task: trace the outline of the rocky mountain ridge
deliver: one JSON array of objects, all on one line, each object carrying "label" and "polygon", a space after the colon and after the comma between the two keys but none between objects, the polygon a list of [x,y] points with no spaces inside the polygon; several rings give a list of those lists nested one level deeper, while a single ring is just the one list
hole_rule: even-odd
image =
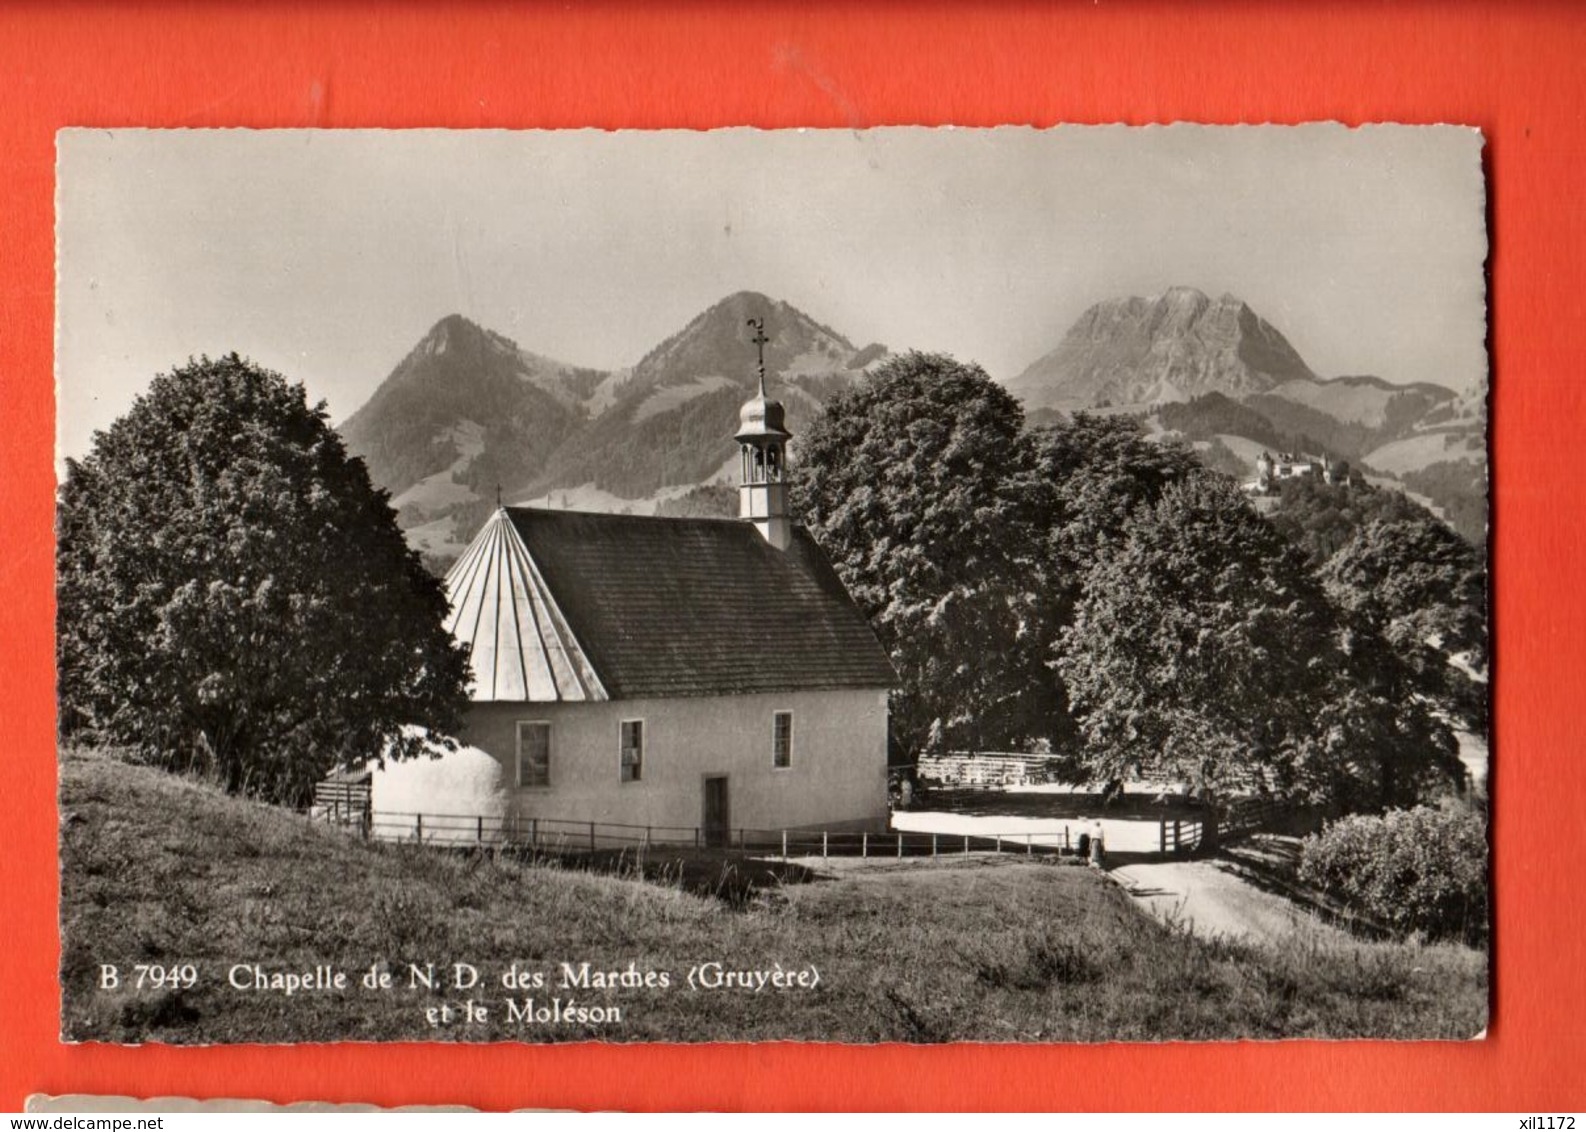
[{"label": "rocky mountain ridge", "polygon": [[774,394],[786,404],[793,431],[801,430],[830,396],[888,353],[879,344],[857,349],[849,340],[782,301],[748,291],[731,294],[688,322],[630,367],[610,372],[577,367],[530,351],[458,314],[438,321],[371,396],[341,427],[350,449],[366,458],[373,480],[392,494],[401,522],[420,545],[443,554],[457,549],[466,529],[493,505],[498,490],[507,500],[577,498],[582,504],[609,507],[624,499],[641,510],[720,478],[733,456],[738,410],[756,387],[756,351],[748,319],[764,319],[766,371]]},{"label": "rocky mountain ridge", "polygon": [[1113,298],[1093,305],[1074,323],[1057,346],[1007,383],[1030,410],[1053,408],[1063,410],[1187,401],[1213,391],[1236,397],[1265,392],[1290,381],[1314,381],[1318,379],[1284,336],[1239,299],[1226,294],[1214,300],[1192,287],[1173,287],[1158,296]]},{"label": "rocky mountain ridge", "polygon": [[[367,458],[374,481],[390,491],[414,542],[442,554],[456,551],[497,498],[597,509],[673,509],[721,499],[694,489],[729,479],[738,409],[755,388],[755,348],[748,319],[764,319],[766,368],[772,393],[785,403],[794,435],[803,431],[827,400],[888,355],[881,345],[861,347],[782,300],[743,290],[714,303],[627,368],[610,371],[588,369],[545,357],[455,314],[440,320],[342,428],[351,449]],[[1239,299],[1177,286],[1157,296],[1113,298],[1090,307],[1054,347],[1007,384],[1036,422],[1080,410],[1137,413],[1160,432],[1165,418],[1195,422],[1195,443],[1218,445],[1225,470],[1274,437],[1289,438],[1404,480],[1417,476],[1459,496],[1485,493],[1485,402],[1432,384],[1397,385],[1374,376],[1318,377],[1279,330]]]}]

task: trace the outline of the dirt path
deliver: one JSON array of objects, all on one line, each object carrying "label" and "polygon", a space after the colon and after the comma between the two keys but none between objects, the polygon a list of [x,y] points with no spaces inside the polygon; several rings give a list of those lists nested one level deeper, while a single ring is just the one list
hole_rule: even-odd
[{"label": "dirt path", "polygon": [[1162,921],[1188,924],[1197,935],[1242,937],[1257,942],[1272,942],[1299,931],[1342,934],[1281,896],[1264,891],[1212,860],[1131,863],[1108,870],[1111,877],[1122,884],[1136,901]]}]

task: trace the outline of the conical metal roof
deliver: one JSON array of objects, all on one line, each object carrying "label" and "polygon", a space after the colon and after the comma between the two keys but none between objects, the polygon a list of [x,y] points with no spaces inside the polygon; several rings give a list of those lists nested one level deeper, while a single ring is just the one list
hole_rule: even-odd
[{"label": "conical metal roof", "polygon": [[471,694],[473,701],[556,702],[603,701],[609,697],[505,510],[498,509],[446,576],[445,584],[452,607],[445,626],[469,652],[474,679]]}]

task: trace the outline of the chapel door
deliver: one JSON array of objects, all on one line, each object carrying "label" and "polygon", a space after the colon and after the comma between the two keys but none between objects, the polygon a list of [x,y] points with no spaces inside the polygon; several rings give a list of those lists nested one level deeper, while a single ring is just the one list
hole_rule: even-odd
[{"label": "chapel door", "polygon": [[730,842],[730,818],[728,794],[728,778],[724,776],[711,776],[704,779],[703,827],[706,846],[724,847]]}]

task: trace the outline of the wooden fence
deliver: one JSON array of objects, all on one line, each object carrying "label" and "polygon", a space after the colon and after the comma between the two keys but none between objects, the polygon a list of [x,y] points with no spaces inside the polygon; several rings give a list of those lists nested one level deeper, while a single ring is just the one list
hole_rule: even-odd
[{"label": "wooden fence", "polygon": [[[1280,800],[1267,796],[1252,796],[1235,800],[1221,810],[1217,817],[1217,839],[1219,843],[1235,840],[1270,827],[1291,812]],[[1205,842],[1205,821],[1200,818],[1159,820],[1159,851],[1165,855],[1185,855],[1201,849]]]},{"label": "wooden fence", "polygon": [[[314,817],[369,839],[456,848],[496,847],[559,854],[638,848],[717,850],[756,856],[893,858],[989,853],[1041,856],[1073,855],[1088,838],[1089,822],[1080,824],[1083,835],[1075,835],[1066,824],[1061,832],[956,834],[897,831],[856,832],[803,829],[773,829],[660,826],[531,817],[387,812],[373,813],[355,800],[342,803],[316,804]],[[1251,798],[1234,802],[1218,816],[1218,839],[1226,842],[1266,827],[1286,812],[1275,799]],[[1186,856],[1205,847],[1205,820],[1196,817],[1158,818],[1158,851],[1165,856]]]},{"label": "wooden fence", "polygon": [[379,812],[358,823],[341,820],[332,810],[318,814],[319,820],[358,832],[364,839],[454,848],[489,847],[561,854],[636,848],[666,850],[715,850],[765,857],[848,857],[871,858],[933,857],[956,854],[995,853],[1034,856],[1058,856],[1074,852],[1069,828],[1057,833],[977,834],[970,835],[897,831],[851,831],[651,826],[532,817]]},{"label": "wooden fence", "polygon": [[1253,796],[1236,800],[1223,811],[1219,824],[1219,837],[1226,841],[1268,828],[1291,814],[1290,808],[1279,800],[1269,796]]},{"label": "wooden fence", "polygon": [[1057,761],[1053,756],[1012,752],[954,752],[943,754],[925,754],[920,756],[917,766],[917,776],[922,783],[961,787],[999,787],[1050,783],[1058,781]]},{"label": "wooden fence", "polygon": [[370,822],[372,807],[372,785],[365,775],[361,780],[357,778],[332,778],[321,781],[315,785],[313,811],[332,824],[363,827]]},{"label": "wooden fence", "polygon": [[1201,819],[1192,818],[1188,819],[1159,819],[1159,851],[1165,855],[1175,856],[1191,853],[1201,846],[1204,833],[1204,824]]}]

